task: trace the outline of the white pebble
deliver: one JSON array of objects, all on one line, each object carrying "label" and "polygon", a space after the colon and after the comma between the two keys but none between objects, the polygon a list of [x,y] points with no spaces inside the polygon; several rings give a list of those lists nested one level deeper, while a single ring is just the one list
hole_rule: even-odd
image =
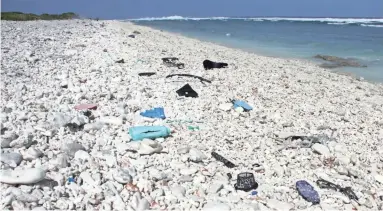
[{"label": "white pebble", "polygon": [[106,124],[110,124],[119,126],[123,124],[123,121],[121,117],[104,117],[100,119],[100,121]]},{"label": "white pebble", "polygon": [[13,153],[1,153],[0,156],[0,161],[3,163],[5,163],[11,166],[11,167],[15,167],[19,165],[23,159],[23,158],[19,153],[15,153],[11,152]]},{"label": "white pebble", "polygon": [[191,160],[195,162],[200,162],[208,157],[205,154],[199,150],[195,148],[191,148],[193,149],[190,149],[189,153],[190,159]]},{"label": "white pebble", "polygon": [[38,168],[29,168],[31,169],[17,170],[1,170],[0,175],[0,182],[8,184],[15,184],[13,185],[20,184],[33,184],[38,182],[44,179],[45,177],[45,170]]},{"label": "white pebble", "polygon": [[128,170],[122,169],[118,169],[113,173],[113,177],[118,183],[123,184],[131,183],[132,181],[132,176],[130,175]]},{"label": "white pebble", "polygon": [[312,147],[313,151],[321,155],[325,155],[323,156],[328,157],[331,155],[329,150],[328,147],[325,146],[321,144],[315,143]]},{"label": "white pebble", "polygon": [[184,187],[180,186],[175,186],[171,188],[171,190],[172,194],[176,196],[177,198],[181,198],[185,196],[186,192],[186,189]]},{"label": "white pebble", "polygon": [[139,201],[136,211],[140,211],[149,210],[150,206],[150,203],[144,198],[143,198]]},{"label": "white pebble", "polygon": [[383,175],[376,174],[374,177],[376,181],[382,184],[383,186]]},{"label": "white pebble", "polygon": [[33,147],[30,147],[27,151],[24,157],[24,159],[29,160],[33,160],[39,158],[43,156],[43,154],[40,150]]},{"label": "white pebble", "polygon": [[219,109],[224,111],[228,111],[232,109],[233,108],[233,104],[231,103],[225,103],[220,105],[219,104]]},{"label": "white pebble", "polygon": [[290,210],[294,208],[295,207],[291,204],[287,202],[280,201],[275,199],[268,199],[267,202],[267,206],[272,209],[281,210]]},{"label": "white pebble", "polygon": [[202,210],[203,211],[230,211],[230,206],[229,206],[226,204],[219,202],[207,202],[209,203],[205,204]]},{"label": "white pebble", "polygon": [[223,184],[219,183],[214,183],[216,184],[212,184],[209,188],[209,192],[213,194],[215,194],[219,192],[223,187]]},{"label": "white pebble", "polygon": [[180,170],[180,174],[183,175],[190,175],[195,174],[198,170],[199,169],[195,168],[191,167],[193,168],[184,168]]},{"label": "white pebble", "polygon": [[82,161],[82,162],[89,161],[91,157],[86,151],[82,150],[78,150],[75,154],[74,159]]}]

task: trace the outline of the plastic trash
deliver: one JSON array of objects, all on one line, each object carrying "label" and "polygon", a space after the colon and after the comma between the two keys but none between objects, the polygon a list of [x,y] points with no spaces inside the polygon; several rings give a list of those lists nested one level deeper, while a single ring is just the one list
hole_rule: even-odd
[{"label": "plastic trash", "polygon": [[133,38],[135,38],[135,35],[131,34],[133,35],[128,35],[128,37]]},{"label": "plastic trash", "polygon": [[251,193],[246,197],[249,199],[253,200],[257,200],[258,198],[258,192],[256,190],[253,190],[249,192]]},{"label": "plastic trash", "polygon": [[258,185],[258,183],[256,182],[253,174],[248,172],[245,172],[238,174],[237,178],[237,182],[234,186],[235,189],[237,190],[241,190],[247,192],[254,189],[257,189]]},{"label": "plastic trash", "polygon": [[175,76],[179,76],[190,77],[199,79],[201,82],[206,82],[211,83],[211,81],[203,78],[202,77],[188,74],[172,74],[165,77],[168,78]]},{"label": "plastic trash", "polygon": [[178,61],[178,58],[176,57],[164,57],[166,58],[162,58],[162,61],[165,63],[175,63],[173,62]]},{"label": "plastic trash", "polygon": [[117,60],[116,63],[125,63],[124,60],[125,59],[120,59],[122,60]]},{"label": "plastic trash", "polygon": [[230,181],[232,178],[232,174],[231,173],[227,173],[227,175]]},{"label": "plastic trash", "polygon": [[198,93],[192,89],[192,87],[188,84],[184,85],[183,87],[176,91],[176,93],[180,96],[191,97],[196,98],[194,97],[198,97]]},{"label": "plastic trash", "polygon": [[68,180],[69,183],[74,183],[75,181],[75,179],[73,177],[69,177]]},{"label": "plastic trash", "polygon": [[213,157],[217,160],[223,163],[225,163],[223,164],[229,168],[231,168],[236,167],[234,166],[236,165],[231,162],[227,160],[227,159],[215,152],[213,152],[211,153],[212,157]]},{"label": "plastic trash", "polygon": [[77,110],[96,110],[97,108],[97,104],[79,104],[81,105],[76,105],[74,108]]},{"label": "plastic trash", "polygon": [[346,187],[344,188],[338,185],[322,179],[320,179],[316,182],[319,187],[322,188],[332,189],[340,192],[346,195],[351,200],[353,200],[358,201],[358,197],[356,195],[352,190],[351,187]]},{"label": "plastic trash", "polygon": [[177,69],[183,69],[185,67],[184,63],[178,63],[175,65],[179,68]]},{"label": "plastic trash", "polygon": [[298,192],[305,200],[314,204],[319,204],[320,202],[319,194],[318,193],[307,181],[303,180],[300,180],[296,182],[296,187]]},{"label": "plastic trash", "polygon": [[215,62],[208,60],[204,60],[203,63],[204,69],[207,70],[215,68],[224,68],[228,67],[228,64],[227,63],[219,62]]},{"label": "plastic trash", "polygon": [[137,127],[132,127],[129,129],[129,133],[132,139],[135,141],[141,140],[146,138],[151,139],[159,138],[162,137],[166,137],[170,135],[170,129],[164,126],[135,126]]},{"label": "plastic trash", "polygon": [[147,110],[143,112],[140,113],[141,116],[152,118],[156,118],[165,119],[166,117],[165,118],[164,108],[160,107],[157,107],[150,110]]},{"label": "plastic trash", "polygon": [[177,63],[178,59],[179,58],[173,57],[169,57],[165,58],[162,58],[162,60],[165,66],[170,67],[178,67],[178,69],[183,69],[184,67],[184,63]]},{"label": "plastic trash", "polygon": [[325,145],[326,143],[330,141],[334,141],[335,139],[332,138],[325,134],[320,134],[318,135],[309,136],[299,135],[291,135],[281,138],[281,139],[290,141],[299,140],[297,143],[298,146],[304,148],[311,148],[313,144],[317,143]]},{"label": "plastic trash", "polygon": [[149,77],[156,74],[155,72],[141,72],[143,73],[138,73],[139,76],[149,76]]},{"label": "plastic trash", "polygon": [[195,131],[200,130],[199,126],[188,126],[188,129],[192,131]]},{"label": "plastic trash", "polygon": [[194,123],[192,122],[199,123],[204,123],[202,121],[198,121],[188,120],[167,120],[166,123],[176,123],[180,124],[187,123]]},{"label": "plastic trash", "polygon": [[245,102],[240,100],[234,100],[232,101],[234,105],[234,109],[239,108],[237,107],[241,107],[245,110],[243,111],[249,111],[253,109],[252,107]]}]

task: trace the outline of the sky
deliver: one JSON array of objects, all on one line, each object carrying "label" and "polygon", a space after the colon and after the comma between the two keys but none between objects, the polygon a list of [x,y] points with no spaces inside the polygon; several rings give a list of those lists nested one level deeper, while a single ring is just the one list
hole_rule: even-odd
[{"label": "sky", "polygon": [[188,17],[211,17],[215,16],[236,17],[251,16],[255,17],[259,16],[298,17],[383,17],[383,0],[186,0],[85,0],[1,0],[1,11],[16,11],[40,14],[43,13],[53,13],[74,12],[84,17],[92,18],[111,19],[124,19],[146,17],[160,17],[177,15]]}]

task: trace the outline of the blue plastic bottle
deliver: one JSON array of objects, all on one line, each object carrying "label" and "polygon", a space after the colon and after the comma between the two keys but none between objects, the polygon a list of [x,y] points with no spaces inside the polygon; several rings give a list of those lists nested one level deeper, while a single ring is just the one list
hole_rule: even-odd
[{"label": "blue plastic bottle", "polygon": [[165,137],[169,136],[170,132],[170,129],[164,126],[135,126],[137,127],[132,127],[129,129],[129,133],[134,142],[135,141],[141,140],[146,138],[151,139],[153,139],[161,137]]}]

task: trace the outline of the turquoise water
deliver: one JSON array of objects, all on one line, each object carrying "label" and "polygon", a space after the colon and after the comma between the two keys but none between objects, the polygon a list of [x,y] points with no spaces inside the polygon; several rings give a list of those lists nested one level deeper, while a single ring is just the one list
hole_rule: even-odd
[{"label": "turquoise water", "polygon": [[352,67],[333,69],[337,71],[342,71],[355,74],[369,80],[383,82],[383,19],[360,19],[304,18],[226,18],[222,17],[212,18],[185,18],[177,16],[172,17],[158,18],[147,18],[131,20],[137,24],[151,27],[181,34],[186,36],[227,46],[245,50],[268,56],[283,57],[305,59],[310,59],[317,54],[323,54],[348,58],[354,58],[369,67],[365,68],[356,68]]}]

